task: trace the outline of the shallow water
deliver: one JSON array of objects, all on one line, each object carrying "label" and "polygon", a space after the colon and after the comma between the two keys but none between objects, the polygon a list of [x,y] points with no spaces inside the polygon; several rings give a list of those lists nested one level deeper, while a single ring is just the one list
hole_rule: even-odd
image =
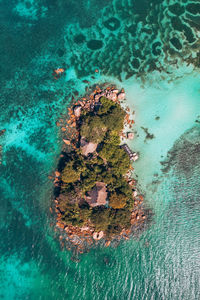
[{"label": "shallow water", "polygon": [[[8,1],[0,0],[1,19],[0,52],[1,107],[0,129],[6,128],[6,133],[0,137],[0,143],[3,147],[2,162],[0,169],[0,228],[1,232],[0,249],[0,299],[132,299],[196,300],[200,298],[199,238],[200,230],[199,182],[200,170],[199,146],[200,142],[200,114],[199,43],[199,23],[200,11],[198,1],[148,1],[130,0],[102,1],[90,0],[86,1],[16,0]],[[53,188],[52,183],[48,178],[56,166],[61,148],[59,130],[55,123],[66,110],[73,95],[84,94],[87,84],[82,81],[87,79],[92,84],[108,81],[126,88],[128,106],[135,111],[135,139],[131,143],[133,148],[140,153],[140,158],[134,165],[136,177],[140,188],[146,195],[146,203],[154,210],[154,219],[149,229],[136,239],[121,244],[116,248],[96,249],[81,256],[79,264],[71,261],[71,253],[61,249],[54,235],[49,207],[51,202]],[[55,80],[52,75],[54,68],[65,67],[67,71],[59,80]],[[140,127],[147,128],[149,133],[155,136],[147,140],[144,130]]]}]

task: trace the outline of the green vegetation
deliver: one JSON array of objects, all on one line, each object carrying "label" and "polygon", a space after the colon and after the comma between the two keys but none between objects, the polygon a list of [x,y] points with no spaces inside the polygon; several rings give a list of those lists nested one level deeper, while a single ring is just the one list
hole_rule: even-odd
[{"label": "green vegetation", "polygon": [[120,209],[124,208],[124,207],[126,204],[127,198],[124,194],[120,193],[118,194],[115,192],[111,194],[109,200],[109,204],[112,208],[116,209]]},{"label": "green vegetation", "polygon": [[99,116],[87,116],[83,122],[80,133],[81,133],[81,136],[85,137],[87,140],[96,143],[100,143],[103,139],[105,135],[106,130],[106,126],[105,125]]},{"label": "green vegetation", "polygon": [[75,162],[71,161],[67,163],[62,173],[62,177],[61,177],[63,182],[66,183],[71,183],[77,181],[80,177],[80,170],[77,170],[74,165],[74,163]]},{"label": "green vegetation", "polygon": [[[79,146],[69,154],[61,175],[62,182],[60,194],[60,203],[59,207],[62,214],[62,219],[66,224],[70,224],[78,226],[82,226],[90,220],[95,227],[96,232],[102,230],[108,235],[118,233],[124,228],[130,227],[130,221],[131,211],[134,204],[132,196],[132,189],[123,176],[127,173],[130,166],[130,160],[128,154],[120,146],[120,135],[123,128],[123,124],[125,116],[124,110],[116,103],[104,97],[100,99],[101,104],[98,111],[88,111],[84,110],[79,120],[79,137],[83,137],[88,142],[98,143],[97,150],[88,156],[83,155]],[[91,191],[95,186],[97,182],[102,182],[106,184],[107,196],[107,205],[91,207],[86,201],[87,193]]]}]

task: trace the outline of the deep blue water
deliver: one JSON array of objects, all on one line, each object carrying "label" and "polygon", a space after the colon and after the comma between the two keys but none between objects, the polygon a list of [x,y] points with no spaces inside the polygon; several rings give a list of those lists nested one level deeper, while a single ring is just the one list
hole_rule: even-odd
[{"label": "deep blue water", "polygon": [[[0,80],[1,98],[0,130],[5,128],[6,132],[0,138],[2,153],[0,169],[0,228],[1,232],[0,249],[0,299],[104,299],[119,300],[134,299],[195,300],[200,298],[200,259],[199,255],[200,213],[199,190],[200,164],[199,155],[200,135],[199,124],[200,120],[199,59],[200,8],[198,1],[126,0],[107,1],[87,0],[71,1],[61,0],[43,0],[11,1],[0,0]],[[56,122],[66,111],[72,97],[82,96],[89,85],[82,80],[87,80],[92,84],[107,81],[114,82],[126,88],[129,103],[136,111],[136,128],[139,136],[132,143],[142,155],[135,167],[141,187],[146,195],[146,201],[153,209],[155,216],[149,229],[136,239],[123,243],[117,248],[96,249],[82,256],[79,263],[71,262],[71,253],[62,249],[54,235],[49,207],[51,203],[53,188],[52,182],[48,178],[56,167],[61,148],[60,135]],[[140,126],[148,126],[149,130],[155,133],[155,140],[146,141]],[[59,80],[54,79],[52,73],[59,66],[67,70]],[[161,121],[154,121],[159,114]]]}]

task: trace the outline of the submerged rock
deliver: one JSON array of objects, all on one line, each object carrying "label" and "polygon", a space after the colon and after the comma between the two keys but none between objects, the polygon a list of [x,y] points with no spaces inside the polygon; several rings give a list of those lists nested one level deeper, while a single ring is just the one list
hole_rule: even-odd
[{"label": "submerged rock", "polygon": [[71,140],[63,139],[63,141],[66,145],[70,145],[71,142],[69,141]]},{"label": "submerged rock", "polygon": [[92,50],[97,50],[102,48],[103,46],[103,42],[100,40],[91,40],[87,42],[87,47]]},{"label": "submerged rock", "polygon": [[134,138],[134,133],[132,132],[127,132],[127,137],[129,140],[133,140]]}]

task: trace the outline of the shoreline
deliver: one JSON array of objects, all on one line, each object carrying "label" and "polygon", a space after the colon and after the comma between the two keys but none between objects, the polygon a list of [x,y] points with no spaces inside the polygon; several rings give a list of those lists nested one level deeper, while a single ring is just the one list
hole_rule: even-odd
[{"label": "shoreline", "polygon": [[[127,144],[121,145],[125,142],[134,138],[134,134],[131,130],[134,123],[133,116],[126,102],[126,97],[124,89],[118,90],[115,85],[111,86],[105,85],[101,86],[91,87],[90,93],[78,100],[73,99],[68,110],[68,118],[64,117],[59,120],[56,125],[61,128],[63,143],[62,151],[58,165],[54,178],[54,193],[55,197],[53,205],[50,210],[56,219],[55,229],[60,241],[61,247],[70,250],[77,254],[86,252],[90,249],[100,245],[107,247],[116,245],[123,240],[127,240],[132,236],[136,235],[147,227],[152,214],[150,210],[146,208],[143,203],[144,197],[137,190],[137,183],[133,176],[133,169],[132,164],[124,178],[133,190],[134,206],[131,211],[130,226],[129,228],[123,228],[118,234],[106,235],[103,230],[95,231],[95,227],[90,220],[83,226],[66,225],[62,220],[62,211],[60,208],[60,198],[59,198],[62,182],[60,168],[60,166],[66,154],[77,149],[77,145],[80,134],[77,129],[77,124],[79,123],[80,113],[81,110],[89,110],[96,105],[101,97],[105,97],[120,105],[121,108],[125,111],[125,115],[123,129],[120,135],[120,147]],[[133,156],[130,160],[134,161],[138,159],[137,153],[131,152]]]}]

